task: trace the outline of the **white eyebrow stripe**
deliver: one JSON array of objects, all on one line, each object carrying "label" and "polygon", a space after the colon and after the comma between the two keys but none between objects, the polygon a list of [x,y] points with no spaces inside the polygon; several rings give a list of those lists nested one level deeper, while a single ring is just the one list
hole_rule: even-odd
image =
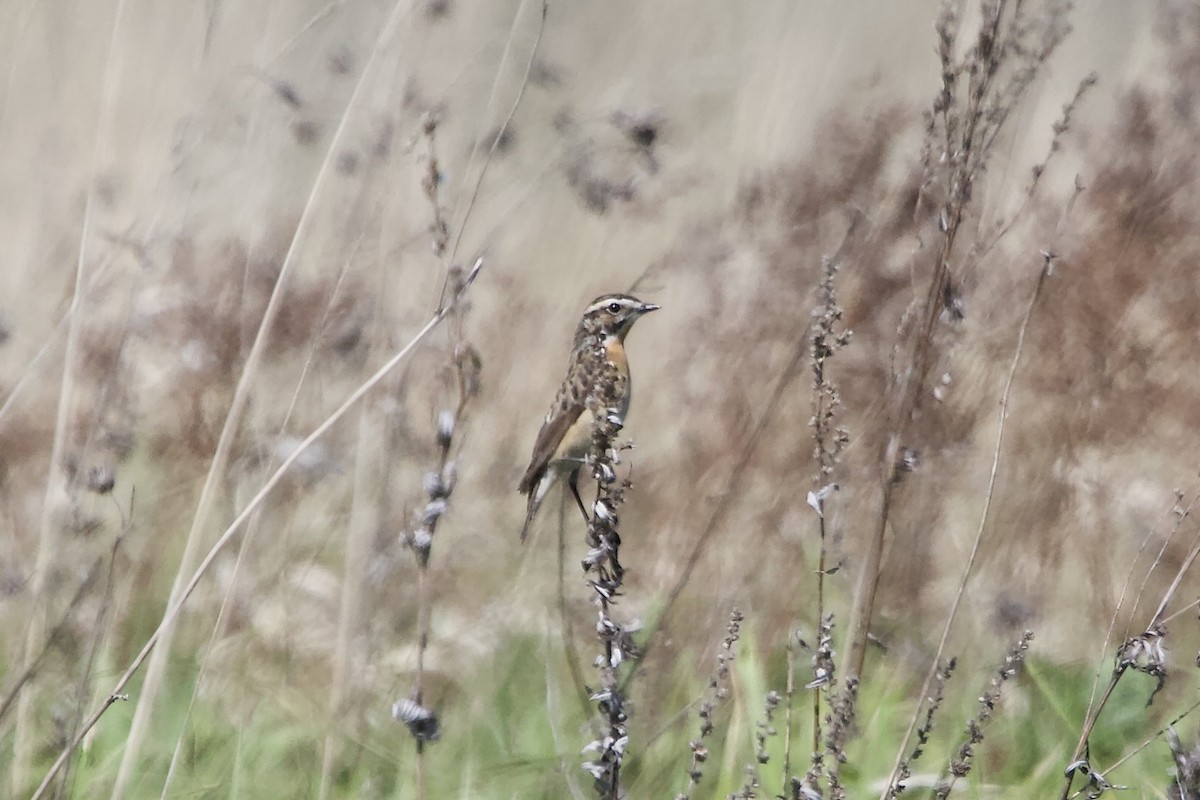
[{"label": "white eyebrow stripe", "polygon": [[616,303],[625,308],[630,308],[638,306],[638,301],[625,297],[607,297],[593,302],[585,311],[585,315],[604,310],[611,304]]}]

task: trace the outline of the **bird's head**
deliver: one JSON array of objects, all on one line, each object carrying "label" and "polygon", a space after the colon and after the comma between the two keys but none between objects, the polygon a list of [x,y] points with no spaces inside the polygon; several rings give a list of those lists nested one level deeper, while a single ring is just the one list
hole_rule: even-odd
[{"label": "bird's head", "polygon": [[643,302],[633,296],[624,294],[606,294],[595,299],[585,310],[578,332],[580,336],[599,335],[605,338],[614,337],[623,340],[636,320],[645,314],[661,308],[657,305]]}]

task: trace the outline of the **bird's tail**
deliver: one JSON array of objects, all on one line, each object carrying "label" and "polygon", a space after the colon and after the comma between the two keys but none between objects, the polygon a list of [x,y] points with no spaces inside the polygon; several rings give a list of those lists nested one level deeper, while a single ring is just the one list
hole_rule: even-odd
[{"label": "bird's tail", "polygon": [[520,542],[523,544],[526,540],[533,520],[540,504],[537,498],[536,492],[530,492],[527,508],[527,514],[522,528],[520,534]]},{"label": "bird's tail", "polygon": [[533,510],[530,510],[526,517],[526,524],[521,525],[521,542],[524,546],[524,541],[529,534],[529,525],[533,523]]}]

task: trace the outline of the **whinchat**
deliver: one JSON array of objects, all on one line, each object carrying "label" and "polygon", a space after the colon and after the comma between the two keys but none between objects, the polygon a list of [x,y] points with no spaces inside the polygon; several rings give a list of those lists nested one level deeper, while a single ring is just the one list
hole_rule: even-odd
[{"label": "whinchat", "polygon": [[591,449],[593,438],[594,409],[598,409],[597,387],[605,380],[611,380],[617,403],[615,410],[618,424],[623,424],[631,401],[630,370],[625,348],[625,339],[636,319],[660,307],[623,294],[607,294],[597,298],[586,308],[577,328],[566,376],[547,415],[535,442],[530,463],[519,485],[519,492],[528,495],[527,512],[520,538],[524,541],[537,510],[553,485],[564,475],[585,518],[587,514],[577,488],[578,474]]}]

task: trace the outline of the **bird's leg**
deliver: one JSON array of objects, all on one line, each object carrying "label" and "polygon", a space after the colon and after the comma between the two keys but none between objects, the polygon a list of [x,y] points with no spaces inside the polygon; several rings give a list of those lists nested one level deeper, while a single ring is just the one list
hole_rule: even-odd
[{"label": "bird's leg", "polygon": [[590,519],[578,489],[578,485],[579,469],[577,468],[569,473],[568,480],[568,484],[585,522],[590,524]]}]

